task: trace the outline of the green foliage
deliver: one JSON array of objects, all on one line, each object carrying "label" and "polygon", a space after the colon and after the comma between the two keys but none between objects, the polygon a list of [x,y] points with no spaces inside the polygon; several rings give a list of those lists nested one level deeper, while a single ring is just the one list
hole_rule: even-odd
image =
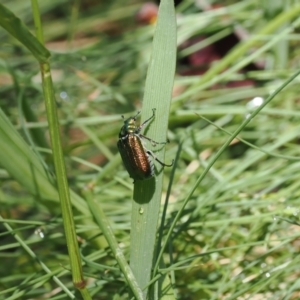
[{"label": "green foliage", "polygon": [[[300,5],[295,2],[276,1],[276,9],[263,1],[222,1],[223,8],[198,7],[191,1],[184,1],[176,7],[178,55],[177,67],[167,135],[170,141],[166,148],[166,154],[159,148],[147,144],[162,160],[169,162],[176,157],[175,169],[164,168],[162,184],[162,202],[168,204],[163,210],[156,252],[148,249],[154,256],[152,282],[158,281],[163,288],[152,285],[159,298],[201,299],[298,299],[299,177],[299,78],[293,76],[298,70],[299,51],[297,30]],[[121,115],[130,116],[142,109],[143,120],[156,108],[158,116],[145,130],[146,135],[158,141],[165,140],[169,108],[164,99],[143,92],[159,92],[145,85],[147,69],[152,51],[153,24],[138,26],[134,16],[142,2],[130,1],[46,1],[39,2],[45,43],[45,48],[38,44],[23,46],[15,38],[22,40],[24,32],[6,28],[12,35],[0,28],[1,43],[0,48],[0,168],[1,238],[0,248],[1,268],[0,299],[80,299],[73,285],[54,173],[54,169],[38,62],[43,62],[51,56],[50,63],[59,120],[76,229],[87,287],[93,299],[128,299],[136,284],[127,268],[126,259],[133,261],[135,236],[130,238],[131,228],[132,199],[140,186],[147,188],[147,181],[134,188],[117,152],[116,142],[122,123]],[[29,1],[13,0],[1,2],[34,32],[34,24]],[[233,36],[238,40],[235,46],[225,39]],[[204,59],[208,70],[203,70],[204,64],[196,62]],[[147,97],[154,98],[156,103],[147,102]],[[102,220],[93,217],[92,213],[101,215]],[[155,233],[157,220],[150,229]],[[87,187],[91,187],[92,195],[86,193]],[[161,71],[173,73],[171,67]],[[275,91],[287,82],[286,88]],[[164,82],[165,75],[157,81]],[[142,207],[134,203],[134,209]]]}]

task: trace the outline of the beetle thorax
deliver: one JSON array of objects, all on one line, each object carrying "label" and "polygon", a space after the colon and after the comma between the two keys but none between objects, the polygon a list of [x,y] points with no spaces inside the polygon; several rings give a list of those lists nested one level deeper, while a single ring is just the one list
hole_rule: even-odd
[{"label": "beetle thorax", "polygon": [[125,137],[129,134],[132,134],[137,133],[136,119],[134,118],[128,118],[124,123],[123,127],[121,129],[119,136],[120,138]]}]

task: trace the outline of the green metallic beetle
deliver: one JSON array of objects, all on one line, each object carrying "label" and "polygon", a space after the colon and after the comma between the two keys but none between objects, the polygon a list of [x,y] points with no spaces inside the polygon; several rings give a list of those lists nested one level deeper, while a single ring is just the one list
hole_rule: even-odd
[{"label": "green metallic beetle", "polygon": [[[126,168],[131,178],[135,180],[145,180],[150,178],[154,176],[154,165],[150,157],[150,156],[163,166],[171,167],[174,161],[169,165],[162,162],[154,155],[152,151],[148,150],[143,146],[142,139],[148,139],[152,144],[154,146],[158,144],[165,144],[168,142],[156,142],[140,133],[142,129],[149,121],[155,117],[155,110],[157,109],[152,109],[153,115],[139,126],[136,126],[136,119],[140,112],[139,112],[134,116],[124,120],[124,124],[121,129],[119,135],[119,140],[117,144],[121,157]],[[124,116],[121,117],[124,119]]]}]

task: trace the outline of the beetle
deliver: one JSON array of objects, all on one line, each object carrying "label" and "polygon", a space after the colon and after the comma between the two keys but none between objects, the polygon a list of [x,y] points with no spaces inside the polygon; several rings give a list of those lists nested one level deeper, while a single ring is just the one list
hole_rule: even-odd
[{"label": "beetle", "polygon": [[155,113],[156,109],[154,108],[152,109],[153,113],[152,116],[146,120],[139,126],[136,125],[136,120],[140,112],[140,111],[134,116],[130,117],[125,120],[123,115],[122,117],[124,120],[124,124],[121,129],[119,135],[119,139],[117,145],[119,151],[124,164],[131,178],[135,180],[145,180],[150,178],[154,176],[154,165],[152,160],[150,156],[163,166],[172,167],[174,162],[173,160],[171,164],[166,164],[161,161],[155,156],[153,152],[145,148],[142,142],[142,139],[145,139],[151,142],[154,147],[158,144],[166,144],[168,142],[157,142],[140,133],[144,126],[151,120],[155,117]]}]

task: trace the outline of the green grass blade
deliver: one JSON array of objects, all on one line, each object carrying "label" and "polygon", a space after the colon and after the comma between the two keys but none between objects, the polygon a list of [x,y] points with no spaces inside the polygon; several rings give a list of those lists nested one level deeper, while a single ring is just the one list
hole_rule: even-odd
[{"label": "green grass blade", "polygon": [[158,268],[158,264],[159,260],[162,256],[167,244],[167,242],[170,238],[173,231],[183,211],[187,204],[190,200],[196,189],[205,177],[214,164],[218,159],[224,151],[230,144],[233,140],[250,122],[256,115],[258,115],[261,110],[274,99],[276,95],[277,95],[288,85],[293,81],[300,75],[300,71],[298,71],[294,74],[287,80],[276,89],[266,100],[263,104],[255,109],[241,124],[232,134],[212,158],[205,169],[199,177],[193,187],[188,194],[183,203],[180,209],[177,213],[170,227],[163,246],[160,250],[158,257],[159,258],[154,268],[155,273]]},{"label": "green grass blade", "polygon": [[39,42],[37,38],[32,35],[32,34],[19,18],[14,15],[11,11],[1,4],[0,5],[0,25],[7,31],[24,45],[36,58],[40,62],[46,62],[50,56],[50,52]]},{"label": "green grass blade", "polygon": [[56,189],[51,183],[51,179],[44,169],[42,165],[38,160],[38,158],[21,137],[10,122],[1,109],[0,110],[0,134],[1,146],[0,165],[5,168],[12,177],[13,177],[32,194],[36,196],[40,201],[48,206],[53,205],[53,202],[58,202],[58,195]]},{"label": "green grass blade", "polygon": [[[54,180],[48,172],[44,168],[42,163],[34,152],[22,138],[0,108],[0,134],[1,146],[0,165],[30,193],[36,196],[37,201],[48,207],[48,209],[54,213],[57,211],[58,199],[58,193],[56,188],[53,184]],[[80,214],[85,216],[83,223],[89,226],[96,226],[88,217],[90,213],[85,201],[77,194],[75,192],[71,191],[72,204]],[[89,236],[93,236],[96,232],[92,231],[89,232]],[[100,248],[102,244],[99,239],[97,242]]]},{"label": "green grass blade", "polygon": [[140,289],[136,280],[130,268],[122,251],[117,242],[107,218],[104,213],[101,207],[95,204],[95,202],[91,193],[88,189],[84,193],[91,212],[93,215],[96,222],[101,229],[115,257],[126,279],[128,284],[131,288],[131,290],[134,295],[136,299],[143,300],[143,295],[141,289]]},{"label": "green grass blade", "polygon": [[[152,56],[149,63],[144,96],[142,121],[149,117],[153,108],[156,108],[156,117],[147,130],[147,136],[159,142],[166,140],[166,135],[171,97],[174,77],[176,56],[176,21],[173,1],[166,0],[161,1],[156,28],[153,41]],[[162,169],[158,164],[155,163],[157,174],[154,178],[143,182],[139,181],[135,182],[134,191],[132,213],[131,247],[130,264],[141,288],[145,287],[150,279],[154,253],[155,240],[156,236],[162,188],[162,179],[163,174]],[[160,160],[164,161],[164,148],[160,151],[155,153]],[[167,163],[171,163],[171,158],[166,158]],[[148,290],[144,290],[144,296],[145,298]]]}]

